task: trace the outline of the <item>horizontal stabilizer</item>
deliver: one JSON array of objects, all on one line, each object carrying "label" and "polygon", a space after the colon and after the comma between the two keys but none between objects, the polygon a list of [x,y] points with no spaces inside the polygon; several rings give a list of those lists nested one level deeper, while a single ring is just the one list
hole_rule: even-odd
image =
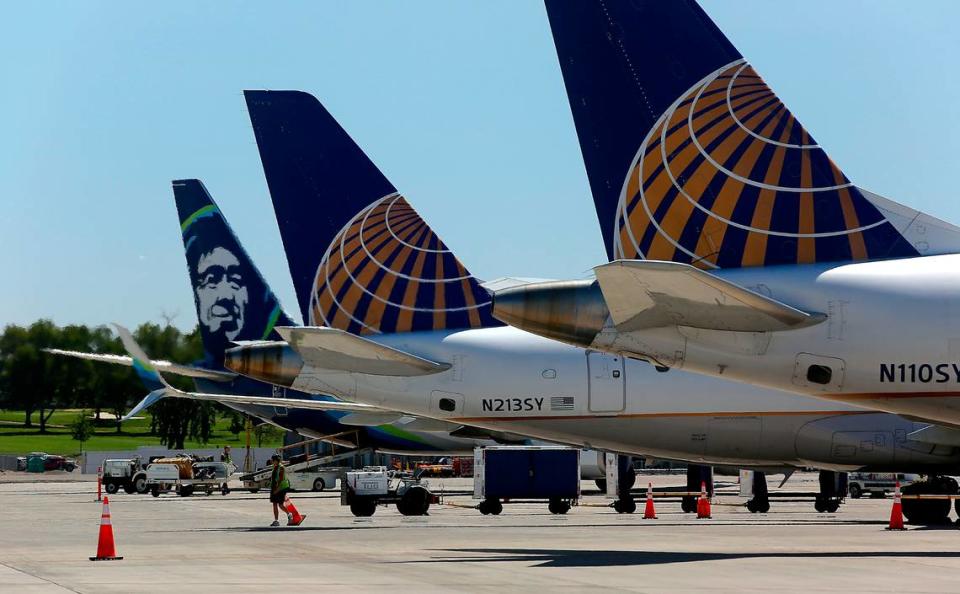
[{"label": "horizontal stabilizer", "polygon": [[316,368],[374,375],[401,376],[405,377],[427,375],[444,371],[450,368],[450,364],[431,361],[358,336],[339,329],[326,327],[277,327],[276,330],[307,363]]},{"label": "horizontal stabilizer", "polygon": [[[158,371],[188,377],[224,382],[229,382],[236,378],[235,372],[219,371],[186,365],[182,365],[162,360],[151,360]],[[129,367],[133,367],[133,359],[129,356],[100,353],[93,353],[49,348],[43,350],[47,353],[99,362],[121,365]]]},{"label": "horizontal stabilizer", "polygon": [[680,326],[721,331],[760,332],[791,330],[819,323],[825,319],[824,314],[804,312],[724,280],[687,264],[663,261],[618,260],[596,267],[595,272],[613,321],[618,331],[623,332],[672,326]]}]

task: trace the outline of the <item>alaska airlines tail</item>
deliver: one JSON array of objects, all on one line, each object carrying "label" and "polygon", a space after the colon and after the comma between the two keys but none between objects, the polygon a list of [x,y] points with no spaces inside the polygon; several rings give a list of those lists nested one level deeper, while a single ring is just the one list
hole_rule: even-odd
[{"label": "alaska airlines tail", "polygon": [[292,91],[244,91],[301,311],[307,325],[334,327],[355,334],[367,334],[499,326],[490,314],[490,296],[318,101],[307,93]]},{"label": "alaska airlines tail", "polygon": [[225,349],[231,347],[231,342],[248,340],[281,339],[273,330],[275,326],[289,326],[294,324],[282,310],[278,300],[242,246],[201,181],[193,180],[174,180],[173,186],[187,261],[206,359],[218,368],[222,365]]},{"label": "alaska airlines tail", "polygon": [[609,258],[672,260],[709,268],[878,259],[960,251],[960,229],[854,186],[698,5],[692,0],[546,0],[547,11]]}]

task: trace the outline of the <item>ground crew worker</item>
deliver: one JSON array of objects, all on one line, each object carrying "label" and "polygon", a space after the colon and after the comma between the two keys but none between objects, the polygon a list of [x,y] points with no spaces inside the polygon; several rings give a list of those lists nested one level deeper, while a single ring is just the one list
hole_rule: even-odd
[{"label": "ground crew worker", "polygon": [[223,452],[220,457],[222,462],[228,463],[232,463],[231,453],[231,449],[229,445],[225,445]]},{"label": "ground crew worker", "polygon": [[274,522],[270,525],[273,527],[279,526],[279,508],[283,507],[286,514],[285,502],[290,486],[289,480],[285,477],[285,470],[281,462],[281,458],[279,454],[272,455],[273,470],[271,475],[270,492],[270,500],[273,505]]}]

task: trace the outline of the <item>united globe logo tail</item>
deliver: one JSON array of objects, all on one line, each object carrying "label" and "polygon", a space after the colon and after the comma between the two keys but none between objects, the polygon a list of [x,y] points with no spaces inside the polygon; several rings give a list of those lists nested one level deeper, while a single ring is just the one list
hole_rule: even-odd
[{"label": "united globe logo tail", "polygon": [[546,0],[546,7],[609,259],[645,258],[690,263],[705,269],[877,259],[955,252],[960,244],[960,229],[860,189],[849,180],[694,0]]},{"label": "united globe logo tail", "polygon": [[248,91],[244,92],[302,314],[310,325],[327,326],[358,334],[369,334],[501,326],[491,315],[491,297],[314,96],[296,91]]}]

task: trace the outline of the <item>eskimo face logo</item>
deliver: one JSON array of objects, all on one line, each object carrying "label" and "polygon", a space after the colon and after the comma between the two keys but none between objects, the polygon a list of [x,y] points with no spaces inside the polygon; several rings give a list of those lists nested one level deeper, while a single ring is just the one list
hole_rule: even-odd
[{"label": "eskimo face logo", "polygon": [[249,302],[249,294],[239,260],[234,253],[222,246],[218,246],[205,253],[201,253],[197,261],[195,273],[196,277],[195,292],[200,322],[213,334],[221,333],[229,340],[236,338],[244,328],[246,308]]},{"label": "eskimo face logo", "polygon": [[614,255],[618,258],[644,258],[685,262],[708,268],[834,261],[896,256],[910,248],[879,210],[851,183],[752,68],[741,59],[720,68],[701,79],[671,105],[649,131],[635,157],[621,191],[614,224]]},{"label": "eskimo face logo", "polygon": [[356,333],[366,334],[477,327],[497,325],[490,315],[490,297],[400,194],[390,194],[376,201],[355,215],[336,236],[323,256],[316,274],[310,312],[311,324],[329,326]]}]

